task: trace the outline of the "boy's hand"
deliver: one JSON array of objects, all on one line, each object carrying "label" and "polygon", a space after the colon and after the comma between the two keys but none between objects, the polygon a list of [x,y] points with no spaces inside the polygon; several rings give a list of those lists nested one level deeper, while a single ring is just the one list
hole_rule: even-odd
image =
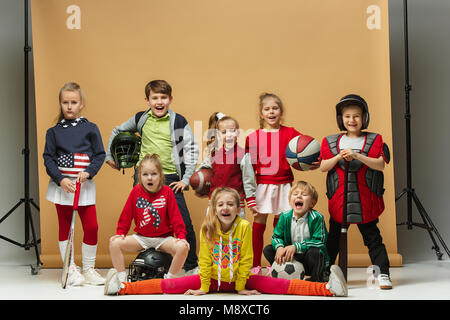
[{"label": "boy's hand", "polygon": [[279,247],[276,252],[275,258],[275,262],[280,265],[284,264],[285,260],[285,248],[283,247]]},{"label": "boy's hand", "polygon": [[352,149],[351,148],[347,148],[345,149],[340,151],[341,156],[347,161],[351,161],[357,157],[357,153]]},{"label": "boy's hand", "polygon": [[294,253],[295,255],[296,250],[294,245],[289,245],[291,246],[285,247],[285,261],[292,261],[293,259]]},{"label": "boy's hand", "polygon": [[111,160],[109,160],[105,162],[110,166],[110,167],[114,169],[119,170],[117,167],[115,163],[115,161]]},{"label": "boy's hand", "polygon": [[184,182],[180,181],[176,182],[174,182],[169,185],[172,189],[174,193],[176,193],[181,190],[182,191],[186,188],[186,184]]}]

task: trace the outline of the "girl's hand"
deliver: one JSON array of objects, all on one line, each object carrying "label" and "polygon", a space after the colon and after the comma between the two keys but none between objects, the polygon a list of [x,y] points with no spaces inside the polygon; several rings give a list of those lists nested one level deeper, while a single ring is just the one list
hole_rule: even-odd
[{"label": "girl's hand", "polygon": [[125,237],[124,235],[115,235],[111,237],[110,240],[110,241],[114,241],[114,240],[119,238],[123,240]]},{"label": "girl's hand", "polygon": [[70,179],[68,178],[64,178],[60,181],[60,185],[64,192],[65,191],[67,193],[74,193],[76,189],[76,183]]},{"label": "girl's hand", "polygon": [[258,215],[258,212],[256,206],[251,207],[249,208],[253,215],[254,216]]},{"label": "girl's hand", "polygon": [[259,291],[255,290],[250,290],[244,289],[237,292],[237,293],[241,295],[260,295],[261,293]]},{"label": "girl's hand", "polygon": [[86,181],[90,176],[90,174],[88,172],[84,171],[79,173],[76,181],[82,183]]},{"label": "girl's hand", "polygon": [[201,289],[196,290],[190,289],[188,290],[183,294],[186,295],[193,295],[197,296],[200,295],[204,295],[208,292],[206,292]]},{"label": "girl's hand", "polygon": [[309,170],[315,170],[319,168],[320,167],[320,163],[318,162],[312,162]]}]

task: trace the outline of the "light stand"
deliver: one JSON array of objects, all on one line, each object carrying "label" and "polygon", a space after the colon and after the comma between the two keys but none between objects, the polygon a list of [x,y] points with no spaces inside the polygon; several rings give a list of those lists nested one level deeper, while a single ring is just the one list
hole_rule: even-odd
[{"label": "light stand", "polygon": [[[39,206],[30,198],[29,185],[29,157],[30,153],[29,146],[29,85],[28,56],[31,49],[28,43],[28,0],[24,0],[25,25],[25,41],[24,52],[25,58],[24,62],[25,68],[25,146],[21,153],[24,155],[24,198],[21,198],[14,207],[5,214],[0,220],[0,224],[14,212],[21,204],[25,204],[25,241],[23,244],[8,238],[0,235],[0,238],[13,244],[22,247],[26,250],[30,250],[31,247],[34,247],[37,261],[35,266],[31,264],[31,273],[34,275],[38,273],[41,263],[38,248],[40,240],[36,240],[36,235],[31,212],[31,204],[40,212]],[[30,227],[32,234],[32,241],[30,241]]]},{"label": "light stand", "polygon": [[[405,62],[405,89],[406,111],[405,115],[406,125],[406,135],[407,169],[407,186],[396,199],[397,202],[402,196],[407,195],[407,221],[396,224],[399,225],[407,225],[407,229],[412,229],[414,226],[422,228],[427,230],[433,243],[432,249],[436,251],[437,258],[441,261],[443,253],[441,253],[440,249],[433,235],[433,231],[435,233],[447,254],[450,258],[450,252],[448,248],[427,213],[420,201],[412,185],[411,153],[411,126],[410,122],[411,118],[410,107],[410,92],[412,88],[409,82],[409,67],[408,44],[408,25],[407,0],[403,0],[404,18],[404,40]],[[423,223],[417,223],[412,221],[412,201],[413,201],[423,221]]]}]

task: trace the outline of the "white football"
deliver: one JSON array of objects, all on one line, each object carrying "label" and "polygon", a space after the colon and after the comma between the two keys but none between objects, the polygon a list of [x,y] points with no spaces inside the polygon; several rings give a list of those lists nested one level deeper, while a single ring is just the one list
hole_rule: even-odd
[{"label": "white football", "polygon": [[305,275],[305,271],[304,267],[302,263],[294,259],[292,262],[287,262],[281,265],[280,265],[276,262],[273,263],[271,267],[270,276],[275,278],[292,279],[304,279]]}]

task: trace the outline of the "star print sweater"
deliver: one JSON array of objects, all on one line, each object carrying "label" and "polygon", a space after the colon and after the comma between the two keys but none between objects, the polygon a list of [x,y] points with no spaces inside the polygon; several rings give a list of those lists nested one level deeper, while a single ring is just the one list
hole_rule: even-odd
[{"label": "star print sweater", "polygon": [[98,173],[105,159],[105,153],[100,133],[97,125],[88,121],[85,117],[81,117],[74,120],[63,120],[54,126],[47,130],[44,152],[43,154],[45,167],[48,174],[54,182],[58,185],[64,177],[76,178],[78,172],[85,171],[89,173],[91,179]]},{"label": "star print sweater", "polygon": [[146,237],[163,237],[174,236],[180,239],[186,239],[186,231],[184,223],[176,202],[175,196],[170,187],[164,185],[160,190],[154,193],[147,192],[141,184],[137,184],[132,190],[126,202],[119,219],[116,234],[119,235],[127,235],[133,220],[135,225],[134,231],[139,234]]}]

